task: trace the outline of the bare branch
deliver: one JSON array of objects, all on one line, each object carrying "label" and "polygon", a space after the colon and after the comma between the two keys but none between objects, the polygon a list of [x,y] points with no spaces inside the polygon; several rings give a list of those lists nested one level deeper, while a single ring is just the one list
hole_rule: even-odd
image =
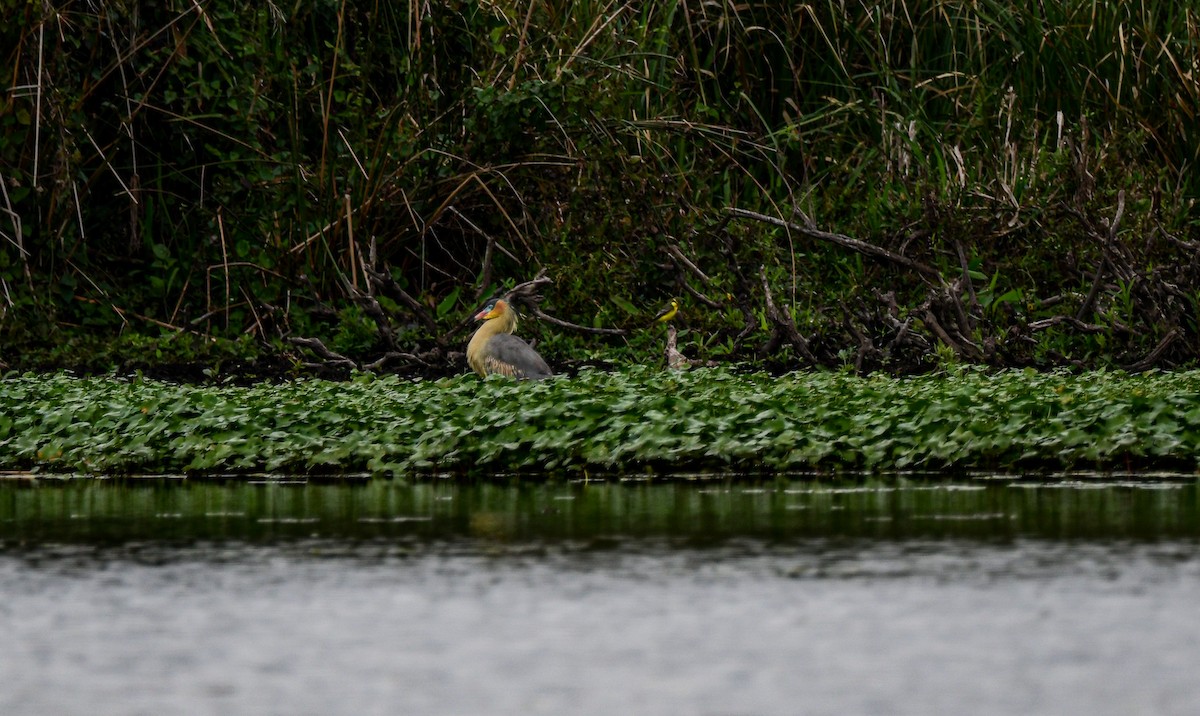
[{"label": "bare branch", "polygon": [[683,253],[679,246],[672,244],[665,247],[665,251],[679,264],[687,269],[705,284],[711,283],[711,279],[692,261]]},{"label": "bare branch", "polygon": [[531,309],[532,315],[550,324],[584,333],[599,335],[614,335],[621,336],[628,335],[628,331],[624,329],[598,328],[589,327],[571,323],[551,316],[543,312],[540,308],[535,307]]},{"label": "bare branch", "polygon": [[314,338],[296,337],[288,337],[288,342],[301,347],[308,349],[321,358],[329,365],[336,366],[357,367],[354,361],[329,349],[318,339]]},{"label": "bare branch", "polygon": [[749,297],[752,292],[752,288],[735,254],[732,238],[726,230],[728,223],[732,220],[732,216],[726,215],[713,230],[714,233],[719,231],[722,235],[721,252],[728,264],[729,269],[735,277],[737,294],[735,298],[737,305],[743,316],[743,328],[734,338],[735,345],[739,346],[758,327],[759,323],[751,307]]},{"label": "bare branch", "polygon": [[435,367],[430,359],[434,357],[442,357],[440,349],[436,349],[419,355],[407,352],[389,351],[375,361],[362,365],[363,369],[374,371],[379,369],[389,362],[399,360],[405,361],[409,366],[418,365],[427,368],[431,368]]},{"label": "bare branch", "polygon": [[543,287],[554,282],[546,274],[546,270],[542,269],[535,277],[514,287],[504,295],[504,299],[512,304],[523,306],[529,314],[552,325],[584,333],[599,335],[627,335],[628,331],[622,329],[596,328],[579,325],[557,318],[546,313],[540,308],[540,303],[544,298],[540,292]]},{"label": "bare branch", "polygon": [[1135,362],[1121,367],[1125,370],[1133,372],[1138,372],[1147,370],[1154,366],[1162,356],[1170,345],[1179,337],[1182,331],[1179,327],[1175,327],[1164,336],[1151,352],[1141,359]]},{"label": "bare branch", "polygon": [[690,285],[686,279],[685,270],[698,278],[702,283],[707,284],[711,283],[711,279],[692,261],[683,253],[679,246],[671,244],[663,249],[672,260],[679,272],[677,280],[682,289],[698,301],[713,309],[722,309],[722,304],[702,293]]},{"label": "bare branch", "polygon": [[781,335],[794,345],[800,354],[807,360],[814,364],[819,363],[809,348],[808,342],[800,333],[789,312],[780,309],[774,301],[766,275],[765,269],[760,266],[759,271],[760,278],[765,297],[767,316],[773,326],[773,337],[770,343],[777,343],[777,338]]},{"label": "bare branch", "polygon": [[926,309],[922,319],[938,338],[962,358],[969,359],[978,359],[984,357],[981,349],[968,340],[960,336],[960,340],[955,340],[940,324],[931,310]]},{"label": "bare branch", "polygon": [[886,260],[917,272],[929,278],[941,280],[941,274],[934,268],[883,248],[842,234],[827,232],[760,213],[734,207],[727,207],[727,211],[738,217],[747,218],[787,228],[809,237],[834,243],[868,256]]},{"label": "bare branch", "polygon": [[363,292],[353,287],[349,287],[349,295],[362,308],[363,312],[375,322],[379,334],[385,346],[390,350],[395,347],[395,338],[389,320],[380,303],[374,296]]},{"label": "bare branch", "polygon": [[1099,292],[1105,272],[1112,265],[1111,250],[1114,243],[1125,208],[1125,193],[1123,189],[1118,194],[1118,206],[1113,219],[1109,226],[1108,233],[1103,248],[1103,256],[1093,278],[1093,284],[1086,298],[1077,312],[1075,318],[1081,322],[1091,312]]},{"label": "bare branch", "polygon": [[723,308],[723,304],[703,294],[685,282],[684,281],[683,286],[684,291],[701,303],[711,308],[719,310]]},{"label": "bare branch", "polygon": [[1064,323],[1084,333],[1103,333],[1109,329],[1104,326],[1087,323],[1073,316],[1059,315],[1053,317],[1032,322],[1027,325],[1028,329],[1033,332],[1044,330]]},{"label": "bare branch", "polygon": [[532,280],[521,283],[514,287],[505,294],[505,300],[511,303],[524,305],[535,311],[543,298],[540,292],[542,287],[554,283],[546,274],[546,270],[542,268]]},{"label": "bare branch", "polygon": [[975,327],[974,316],[980,312],[980,305],[970,275],[969,264],[964,247],[960,241],[956,239],[954,243],[959,260],[962,273],[960,278],[961,284],[966,288],[969,298],[970,315],[960,313],[960,319],[964,324],[964,329],[973,331]]},{"label": "bare branch", "polygon": [[486,248],[480,271],[480,277],[474,298],[477,302],[492,283],[493,258],[497,245],[496,238],[482,229],[453,206],[448,206],[447,210],[456,216],[474,231],[484,237],[486,241]]},{"label": "bare branch", "polygon": [[372,285],[377,290],[392,297],[407,307],[420,322],[432,333],[436,333],[437,326],[434,318],[427,308],[398,285],[391,275],[385,272],[377,271],[372,267],[364,267]]}]

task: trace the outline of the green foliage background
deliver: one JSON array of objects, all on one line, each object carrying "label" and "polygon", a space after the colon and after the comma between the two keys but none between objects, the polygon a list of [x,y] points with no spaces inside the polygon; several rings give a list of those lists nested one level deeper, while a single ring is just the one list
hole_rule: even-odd
[{"label": "green foliage background", "polygon": [[[701,358],[758,354],[793,364],[796,348],[772,341],[764,284],[811,343],[816,361],[872,367],[961,359],[1013,364],[1181,364],[1194,360],[1200,282],[1196,163],[1200,155],[1200,15],[1182,3],[904,2],[738,3],[505,1],[236,3],[225,0],[103,3],[1,0],[0,23],[0,363],[71,362],[106,351],[153,360],[296,351],[285,338],[312,335],[354,358],[453,343],[452,330],[483,296],[546,269],[554,280],[545,309],[582,326],[640,328],[669,295],[684,296],[687,351]],[[922,261],[943,275],[941,283],[791,229],[730,217],[730,206],[819,226]],[[642,360],[658,338],[639,332],[621,342],[557,334],[543,343],[553,359],[616,350]],[[358,300],[372,291],[364,265],[389,275],[414,304],[378,297],[397,335],[388,347]],[[959,304],[968,314],[951,344],[937,334]],[[1103,242],[1122,190],[1128,204],[1114,241]],[[102,350],[86,342],[91,335],[121,336]],[[696,263],[704,279],[672,257],[670,246]]]}]

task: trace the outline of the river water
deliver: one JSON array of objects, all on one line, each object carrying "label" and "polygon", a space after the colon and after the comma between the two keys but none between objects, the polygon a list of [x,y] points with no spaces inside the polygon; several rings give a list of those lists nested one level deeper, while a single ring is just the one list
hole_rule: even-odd
[{"label": "river water", "polygon": [[264,479],[255,482],[1,480],[0,498],[0,714],[1195,714],[1200,707],[1200,607],[1200,497],[1195,479],[1068,479],[863,479],[832,483],[799,479],[752,483],[718,480],[576,482],[529,485],[383,481],[328,483]]}]

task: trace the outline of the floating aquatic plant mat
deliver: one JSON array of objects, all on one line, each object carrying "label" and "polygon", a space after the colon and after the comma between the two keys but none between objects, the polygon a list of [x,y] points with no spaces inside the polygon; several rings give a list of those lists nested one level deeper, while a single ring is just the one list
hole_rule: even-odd
[{"label": "floating aquatic plant mat", "polygon": [[824,372],[772,376],[711,369],[672,373],[637,368],[614,373],[592,371],[533,384],[466,376],[433,382],[363,375],[345,383],[310,380],[249,386],[201,386],[99,377],[12,376],[0,381],[0,470],[95,473],[316,471],[323,472],[521,474],[707,469],[768,470],[1052,469],[1091,467],[1196,469],[1200,445],[1200,372],[1128,374],[1105,372],[1079,374],[964,370],[909,379]]}]

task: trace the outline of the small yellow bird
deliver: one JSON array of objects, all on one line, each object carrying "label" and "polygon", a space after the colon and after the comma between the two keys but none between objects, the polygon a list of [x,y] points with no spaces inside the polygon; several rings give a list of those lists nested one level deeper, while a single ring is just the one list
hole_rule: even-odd
[{"label": "small yellow bird", "polygon": [[667,323],[674,319],[678,312],[679,308],[679,303],[677,299],[672,298],[668,306],[662,310],[659,314],[654,317],[654,322],[663,323]]}]

